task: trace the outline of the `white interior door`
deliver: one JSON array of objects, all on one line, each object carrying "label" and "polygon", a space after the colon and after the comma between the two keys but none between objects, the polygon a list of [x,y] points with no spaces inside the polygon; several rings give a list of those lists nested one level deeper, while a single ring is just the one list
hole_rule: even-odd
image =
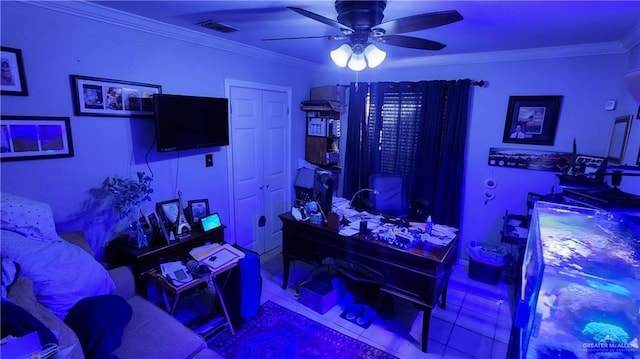
[{"label": "white interior door", "polygon": [[286,93],[273,91],[263,91],[263,98],[263,136],[264,155],[263,159],[264,181],[265,185],[264,192],[264,211],[265,217],[264,228],[265,252],[278,247],[282,242],[282,224],[278,215],[286,211],[289,206],[286,195],[289,191],[287,184],[287,172],[290,167],[285,159],[289,157],[289,147],[285,145],[289,141],[288,120],[288,99]]},{"label": "white interior door", "polygon": [[233,192],[231,198],[234,207],[232,214],[235,231],[234,239],[236,243],[243,247],[256,251],[260,254],[263,240],[257,237],[260,235],[257,224],[263,208],[263,202],[261,189],[263,178],[262,143],[262,94],[260,90],[241,87],[230,87],[230,98],[231,112],[230,116],[232,135],[232,160]]},{"label": "white interior door", "polygon": [[232,221],[230,231],[236,243],[261,254],[280,246],[282,241],[281,222],[277,216],[288,209],[290,201],[290,193],[288,185],[291,181],[290,168],[290,95],[286,90],[262,88],[258,85],[240,83],[228,85],[228,95],[231,106],[231,143],[230,172],[232,176],[231,185],[231,213]]}]

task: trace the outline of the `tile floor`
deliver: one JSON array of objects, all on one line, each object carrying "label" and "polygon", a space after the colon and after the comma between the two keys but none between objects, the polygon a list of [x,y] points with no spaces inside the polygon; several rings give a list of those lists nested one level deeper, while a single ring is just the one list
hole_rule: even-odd
[{"label": "tile floor", "polygon": [[422,353],[420,349],[420,334],[423,312],[417,310],[407,302],[394,299],[394,318],[389,320],[377,318],[369,328],[364,329],[340,317],[340,315],[351,302],[350,294],[343,295],[339,304],[323,315],[321,315],[298,302],[291,285],[304,277],[311,268],[307,263],[297,262],[292,263],[288,290],[281,289],[283,274],[282,259],[278,248],[276,250],[261,256],[261,268],[263,283],[261,302],[271,301],[293,310],[329,327],[402,358],[458,358],[501,359],[506,358],[511,325],[508,292],[508,285],[502,282],[496,285],[491,285],[468,278],[465,265],[456,265],[449,283],[446,311],[438,307],[433,310],[428,341],[428,353]]}]

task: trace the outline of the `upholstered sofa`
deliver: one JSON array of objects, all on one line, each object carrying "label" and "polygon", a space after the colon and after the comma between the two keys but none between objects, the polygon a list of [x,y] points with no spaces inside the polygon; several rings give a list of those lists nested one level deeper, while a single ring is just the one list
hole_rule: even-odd
[{"label": "upholstered sofa", "polygon": [[[125,266],[107,270],[93,258],[93,251],[86,241],[83,232],[72,232],[59,235],[50,233],[55,227],[41,225],[52,219],[48,205],[34,207],[32,202],[20,201],[17,207],[14,202],[15,197],[2,193],[2,261],[3,301],[7,300],[19,306],[58,336],[60,357],[72,359],[84,358],[82,342],[67,323],[71,310],[80,297],[107,296],[116,299],[131,308],[130,317],[123,328],[119,328],[118,347],[110,353],[121,359],[134,358],[222,358],[209,348],[201,337],[166,312],[137,294],[132,271]],[[35,207],[37,227],[25,224],[33,222],[34,212]],[[53,253],[55,258],[51,258],[47,253]]]},{"label": "upholstered sofa", "polygon": [[[204,340],[173,317],[155,305],[136,294],[133,276],[129,268],[125,267],[118,267],[108,271],[117,288],[112,293],[123,297],[132,308],[132,318],[124,328],[122,342],[113,353],[120,359],[135,358],[222,358],[214,352],[208,349]],[[44,306],[38,302],[34,294],[32,281],[19,275],[15,281],[8,289],[8,299],[27,310],[31,314],[59,335],[60,347],[63,352],[70,351],[65,358],[84,358],[80,342],[71,328]],[[91,253],[91,248],[85,243],[83,232],[73,232],[60,235],[65,239],[83,248]]]}]

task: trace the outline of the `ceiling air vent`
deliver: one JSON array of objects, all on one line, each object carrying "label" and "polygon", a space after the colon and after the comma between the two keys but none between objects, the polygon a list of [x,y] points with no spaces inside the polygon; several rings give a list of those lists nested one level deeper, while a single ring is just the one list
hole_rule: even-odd
[{"label": "ceiling air vent", "polygon": [[197,24],[212,30],[224,33],[229,33],[239,31],[239,30],[230,26],[212,21],[205,21]]}]

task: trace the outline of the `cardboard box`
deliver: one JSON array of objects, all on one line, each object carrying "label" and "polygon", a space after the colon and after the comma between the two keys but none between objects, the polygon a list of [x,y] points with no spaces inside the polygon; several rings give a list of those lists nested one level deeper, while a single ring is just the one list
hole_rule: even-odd
[{"label": "cardboard box", "polygon": [[315,87],[311,89],[310,100],[321,100],[336,101],[342,104],[346,103],[345,102],[345,87],[338,85],[327,86]]},{"label": "cardboard box", "polygon": [[320,314],[324,314],[338,304],[338,290],[335,286],[331,286],[327,291],[319,290],[318,286],[312,281],[303,284],[300,289],[300,293],[299,302],[312,309]]}]

